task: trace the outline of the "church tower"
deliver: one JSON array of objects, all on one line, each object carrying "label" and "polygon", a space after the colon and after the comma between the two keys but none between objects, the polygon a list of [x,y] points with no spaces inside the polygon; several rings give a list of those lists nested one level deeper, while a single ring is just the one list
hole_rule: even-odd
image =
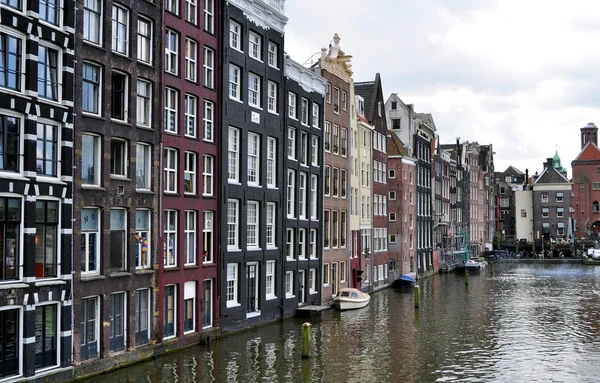
[{"label": "church tower", "polygon": [[592,142],[597,146],[598,145],[597,136],[598,129],[595,125],[594,123],[590,122],[588,125],[580,129],[581,131],[581,149],[583,149],[586,144],[591,141]]}]

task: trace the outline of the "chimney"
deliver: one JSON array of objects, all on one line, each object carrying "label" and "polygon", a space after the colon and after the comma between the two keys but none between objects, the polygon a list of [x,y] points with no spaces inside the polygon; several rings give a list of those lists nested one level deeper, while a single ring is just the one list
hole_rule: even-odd
[{"label": "chimney", "polygon": [[523,190],[526,190],[526,188],[529,183],[529,173],[527,168],[525,171],[525,180],[523,188]]},{"label": "chimney", "polygon": [[544,168],[552,168],[553,166],[553,159],[551,158],[547,158],[547,160],[544,166]]}]

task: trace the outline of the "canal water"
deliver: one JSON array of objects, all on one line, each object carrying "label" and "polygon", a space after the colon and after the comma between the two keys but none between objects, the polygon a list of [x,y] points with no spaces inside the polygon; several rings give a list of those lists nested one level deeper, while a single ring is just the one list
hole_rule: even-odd
[{"label": "canal water", "polygon": [[301,358],[301,327],[303,320],[296,318],[225,337],[207,347],[199,346],[157,358],[86,382],[315,382],[600,382],[600,267],[567,265],[495,264],[493,276],[488,270],[477,275],[470,275],[468,287],[462,274],[439,275],[419,281],[421,292],[421,307],[415,310],[412,292],[389,289],[373,294],[370,305],[363,309],[341,313],[329,310],[313,323],[312,332],[311,356],[307,361]]}]

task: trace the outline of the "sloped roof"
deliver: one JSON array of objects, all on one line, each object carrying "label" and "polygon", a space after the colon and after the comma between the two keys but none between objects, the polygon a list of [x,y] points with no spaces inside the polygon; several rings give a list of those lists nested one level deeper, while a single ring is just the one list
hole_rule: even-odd
[{"label": "sloped roof", "polygon": [[455,144],[443,144],[439,145],[440,149],[449,153],[450,153],[451,159],[456,160],[457,160],[457,152],[458,154],[457,145]]},{"label": "sloped roof", "polygon": [[365,115],[368,121],[372,121],[373,113],[373,104],[375,97],[375,81],[371,81],[367,82],[358,82],[354,83],[355,93],[360,96],[364,99],[364,105]]},{"label": "sloped roof", "polygon": [[502,173],[509,173],[509,172],[518,174],[520,175],[524,175],[524,172],[523,172],[511,165],[509,165],[505,171]]},{"label": "sloped roof", "polygon": [[397,135],[391,131],[388,130],[387,139],[387,150],[388,156],[408,156],[408,153],[403,143]]},{"label": "sloped roof", "polygon": [[580,152],[575,158],[572,162],[572,164],[577,161],[585,161],[596,160],[600,161],[600,149],[596,144],[589,140]]},{"label": "sloped roof", "polygon": [[425,121],[426,125],[430,127],[434,132],[437,131],[433,117],[431,113],[415,113],[415,125],[418,125],[419,123]]},{"label": "sloped roof", "polygon": [[570,181],[565,177],[556,169],[552,166],[547,166],[544,170],[539,176],[533,184],[551,184],[570,183]]}]

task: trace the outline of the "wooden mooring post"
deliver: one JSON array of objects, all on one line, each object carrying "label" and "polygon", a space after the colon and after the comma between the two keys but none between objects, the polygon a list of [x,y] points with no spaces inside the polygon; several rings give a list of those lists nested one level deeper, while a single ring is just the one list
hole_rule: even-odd
[{"label": "wooden mooring post", "polygon": [[468,286],[469,284],[469,274],[468,270],[465,270],[465,285]]},{"label": "wooden mooring post", "polygon": [[311,325],[309,322],[305,322],[302,326],[302,358],[308,358],[309,356],[310,344],[310,335]]},{"label": "wooden mooring post", "polygon": [[415,308],[419,308],[420,304],[420,289],[418,285],[415,285],[414,288],[414,302]]}]

